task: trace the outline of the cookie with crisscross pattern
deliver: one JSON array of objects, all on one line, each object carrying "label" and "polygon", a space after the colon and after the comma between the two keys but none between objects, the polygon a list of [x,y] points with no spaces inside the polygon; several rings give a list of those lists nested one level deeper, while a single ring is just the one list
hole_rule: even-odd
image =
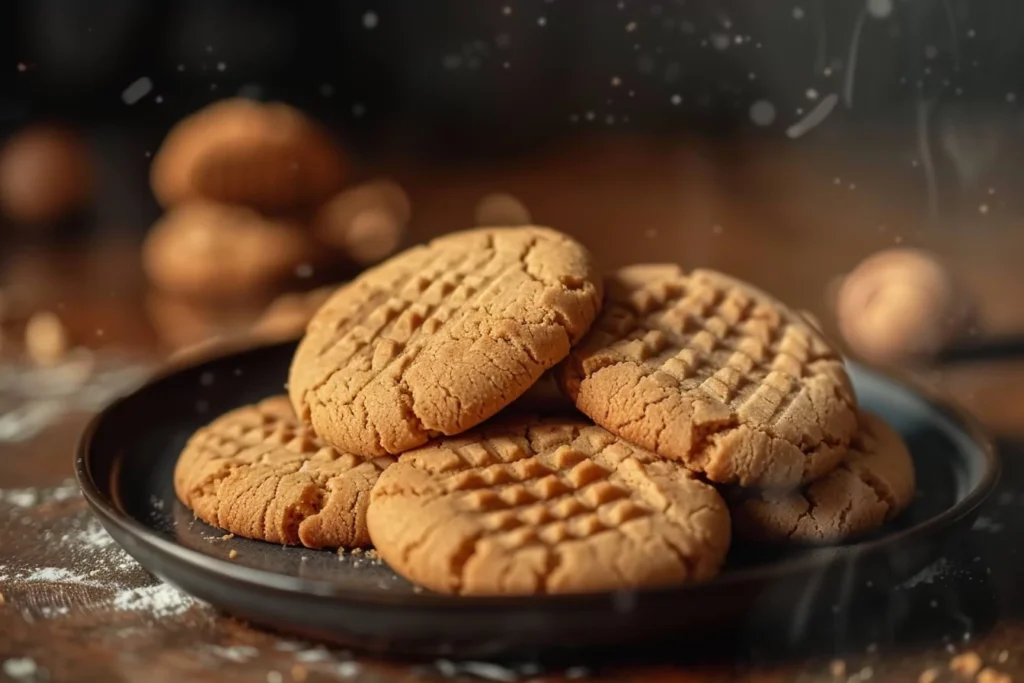
[{"label": "cookie with crisscross pattern", "polygon": [[707,580],[717,573],[728,550],[730,534],[728,509],[716,490],[679,464],[665,461],[589,423],[561,418],[524,418],[485,424],[460,437],[441,439],[404,455],[382,475],[373,489],[367,523],[377,551],[393,569],[412,581],[438,592],[481,595],[589,592]]},{"label": "cookie with crisscross pattern", "polygon": [[911,455],[897,432],[878,416],[862,412],[860,429],[854,438],[845,461],[833,471],[802,489],[790,492],[750,491],[731,491],[735,496],[731,503],[737,537],[761,543],[832,543],[864,534],[893,519],[909,505],[915,493],[915,473]]},{"label": "cookie with crisscross pattern", "polygon": [[681,462],[715,482],[789,488],[814,479],[833,469],[842,459],[857,427],[855,398],[842,361],[820,332],[777,300],[747,284],[714,271],[700,270],[687,274],[675,265],[647,265],[624,268],[607,280],[607,302],[592,331],[563,365],[562,382],[579,409],[606,429],[660,455]]},{"label": "cookie with crisscross pattern", "polygon": [[570,237],[546,227],[489,228],[453,233],[398,255],[339,289],[313,317],[292,361],[288,390],[297,413],[327,442],[348,452],[364,455],[396,454],[422,445],[435,436],[461,433],[492,416],[526,391],[544,372],[562,360],[589,328],[601,304],[601,283],[586,249]]},{"label": "cookie with crisscross pattern", "polygon": [[202,520],[240,536],[284,544],[301,544],[310,547],[360,547],[370,544],[365,520],[370,491],[381,471],[394,461],[389,457],[368,459],[339,452],[327,446],[297,419],[286,396],[278,396],[227,413],[196,432],[187,443],[175,467],[174,482],[177,497]]}]

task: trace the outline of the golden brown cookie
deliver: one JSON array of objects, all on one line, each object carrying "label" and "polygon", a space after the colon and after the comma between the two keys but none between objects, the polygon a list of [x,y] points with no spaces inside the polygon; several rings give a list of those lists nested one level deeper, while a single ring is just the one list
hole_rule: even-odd
[{"label": "golden brown cookie", "polygon": [[51,126],[33,126],[20,131],[7,142],[0,154],[0,210],[13,220],[22,223],[44,223],[58,220],[85,207],[91,198],[93,187],[93,172],[88,150],[84,142],[73,131]]},{"label": "golden brown cookie", "polygon": [[872,362],[893,364],[910,359],[927,358],[944,348],[965,328],[971,316],[968,296],[949,271],[935,256],[917,249],[889,249],[873,255],[863,261],[841,282],[836,299],[836,313],[840,329],[847,342],[854,351]]},{"label": "golden brown cookie", "polygon": [[338,285],[331,285],[304,292],[295,292],[283,294],[274,299],[253,325],[250,332],[257,339],[271,341],[290,339],[301,337],[312,317],[333,293],[338,289]]},{"label": "golden brown cookie", "polygon": [[396,183],[386,180],[376,180],[345,190],[334,197],[319,209],[313,219],[313,231],[319,240],[340,250],[357,263],[364,264],[373,263],[392,254],[400,244],[411,216],[411,206],[405,191]]},{"label": "golden brown cookie", "polygon": [[745,283],[713,271],[701,270],[686,274],[674,264],[625,267],[609,279],[607,303],[591,334],[574,350],[563,368],[563,384],[579,409],[608,430],[662,456],[679,461],[719,483],[789,488],[821,476],[839,464],[857,427],[855,398],[841,359],[819,332],[777,300]]},{"label": "golden brown cookie", "polygon": [[479,226],[510,226],[529,225],[532,221],[530,212],[524,204],[515,196],[507,193],[491,193],[481,198],[474,209],[475,224]]},{"label": "golden brown cookie", "polygon": [[369,494],[381,471],[394,461],[389,457],[366,459],[338,452],[319,441],[309,428],[298,421],[286,396],[279,396],[226,413],[191,437],[179,458],[174,475],[175,494],[203,521],[244,537],[285,544],[300,544],[310,547],[360,547],[370,544],[365,522]]},{"label": "golden brown cookie", "polygon": [[373,490],[367,518],[371,537],[379,555],[396,571],[417,584],[439,592],[473,595],[559,593],[602,591],[708,580],[718,572],[729,546],[730,525],[727,507],[717,492],[680,465],[662,460],[585,421],[533,418],[490,423],[459,437],[442,439],[401,456],[398,463],[384,472]]},{"label": "golden brown cookie", "polygon": [[900,436],[882,418],[862,412],[860,429],[850,446],[847,458],[838,468],[797,492],[738,492],[732,507],[736,537],[760,543],[833,543],[871,531],[897,516],[913,499],[915,488],[914,468],[911,456]]},{"label": "golden brown cookie", "polygon": [[587,250],[571,238],[545,227],[482,229],[450,234],[401,253],[338,290],[313,318],[292,362],[288,390],[298,414],[327,442],[343,450],[367,456],[401,452],[422,445],[434,436],[457,434],[487,419],[521,395],[548,369],[560,361],[589,328],[600,305],[600,284]]},{"label": "golden brown cookie", "polygon": [[298,224],[262,216],[249,208],[208,202],[191,202],[174,208],[154,224],[143,247],[143,265],[151,281],[162,291],[181,296],[205,299],[219,299],[258,294],[293,276],[297,267],[310,261],[316,255],[310,238]]},{"label": "golden brown cookie", "polygon": [[245,205],[270,211],[292,211],[314,207],[339,190],[346,171],[343,156],[327,131],[301,111],[282,103],[263,103],[237,98],[217,102],[180,121],[168,134],[152,163],[150,180],[155,197],[165,208],[187,200],[204,199]]}]

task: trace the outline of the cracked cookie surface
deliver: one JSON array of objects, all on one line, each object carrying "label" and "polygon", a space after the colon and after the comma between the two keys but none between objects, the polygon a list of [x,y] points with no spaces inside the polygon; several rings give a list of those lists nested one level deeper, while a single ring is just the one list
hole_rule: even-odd
[{"label": "cracked cookie surface", "polygon": [[739,498],[731,504],[736,535],[747,540],[763,543],[833,543],[871,531],[897,516],[912,501],[915,490],[915,474],[911,456],[900,436],[882,418],[862,412],[860,429],[851,444],[847,458],[838,468],[801,490],[787,493],[739,493]]},{"label": "cracked cookie surface", "polygon": [[339,452],[323,443],[297,419],[287,397],[279,396],[229,412],[196,432],[187,443],[175,467],[174,484],[177,497],[205,522],[244,537],[285,544],[301,544],[311,548],[369,546],[366,518],[369,494],[381,471],[394,462],[389,456],[369,459]]},{"label": "cracked cookie surface", "polygon": [[607,303],[588,337],[576,347],[562,368],[562,384],[579,409],[608,430],[662,456],[679,461],[715,482],[790,489],[825,474],[839,464],[857,427],[855,398],[840,356],[805,319],[765,293],[741,281],[710,270],[697,270],[687,275],[676,265],[640,265],[621,269],[607,280]]},{"label": "cracked cookie surface", "polygon": [[525,392],[547,370],[564,358],[589,328],[601,305],[601,285],[586,249],[567,236],[545,227],[487,228],[451,234],[399,254],[338,290],[313,317],[294,357],[289,376],[289,393],[297,413],[327,442],[345,451],[368,456],[399,453],[422,445],[435,436],[461,433],[497,413]]},{"label": "cracked cookie surface", "polygon": [[442,439],[402,455],[397,463],[383,473],[372,491],[367,523],[378,554],[407,579],[438,592],[477,595],[593,592],[708,580],[718,573],[730,543],[729,511],[717,491],[679,464],[665,461],[587,422],[560,418],[522,418],[489,423],[459,437]]}]

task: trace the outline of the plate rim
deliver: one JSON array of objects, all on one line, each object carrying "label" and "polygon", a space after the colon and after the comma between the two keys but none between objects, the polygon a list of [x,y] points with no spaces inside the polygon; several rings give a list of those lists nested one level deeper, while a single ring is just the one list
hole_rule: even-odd
[{"label": "plate rim", "polygon": [[782,581],[804,574],[824,571],[837,563],[854,561],[886,547],[953,527],[984,504],[997,485],[1003,468],[992,436],[978,419],[947,394],[902,371],[883,369],[847,358],[846,364],[911,391],[948,418],[969,437],[984,459],[979,482],[955,504],[914,526],[850,545],[823,547],[814,552],[761,566],[738,569],[702,583],[567,594],[549,594],[514,596],[458,596],[428,592],[409,594],[370,593],[319,580],[281,574],[269,570],[248,567],[195,550],[168,539],[121,509],[97,486],[90,467],[95,434],[110,414],[152,387],[177,376],[237,357],[266,353],[295,344],[297,339],[236,349],[188,363],[162,366],[148,381],[110,404],[92,417],[79,438],[74,449],[76,480],[89,506],[105,525],[110,525],[155,552],[165,554],[219,580],[244,584],[250,589],[282,591],[290,594],[313,595],[363,606],[459,610],[496,609],[542,609],[608,600],[624,594],[651,601],[667,595],[678,597],[684,593],[746,585],[751,582]]}]

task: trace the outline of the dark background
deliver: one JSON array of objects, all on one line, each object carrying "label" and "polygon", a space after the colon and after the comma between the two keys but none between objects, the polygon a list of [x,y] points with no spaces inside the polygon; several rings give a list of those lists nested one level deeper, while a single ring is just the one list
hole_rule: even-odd
[{"label": "dark background", "polygon": [[[389,0],[276,2],[267,0],[7,0],[0,8],[0,24],[13,51],[3,72],[2,125],[9,130],[28,120],[61,119],[95,126],[146,127],[154,145],[168,125],[209,101],[237,94],[291,101],[346,132],[351,144],[373,150],[399,126],[407,148],[443,155],[507,153],[576,124],[654,130],[688,129],[721,136],[750,124],[750,106],[759,99],[769,100],[778,112],[772,128],[781,133],[815,104],[806,91],[843,94],[853,67],[853,107],[839,106],[832,123],[910,123],[909,113],[917,101],[1005,108],[1021,81],[1024,4],[1005,0],[804,0],[788,1],[632,0]],[[134,105],[124,104],[122,92],[143,76],[152,80],[152,91]]]}]

